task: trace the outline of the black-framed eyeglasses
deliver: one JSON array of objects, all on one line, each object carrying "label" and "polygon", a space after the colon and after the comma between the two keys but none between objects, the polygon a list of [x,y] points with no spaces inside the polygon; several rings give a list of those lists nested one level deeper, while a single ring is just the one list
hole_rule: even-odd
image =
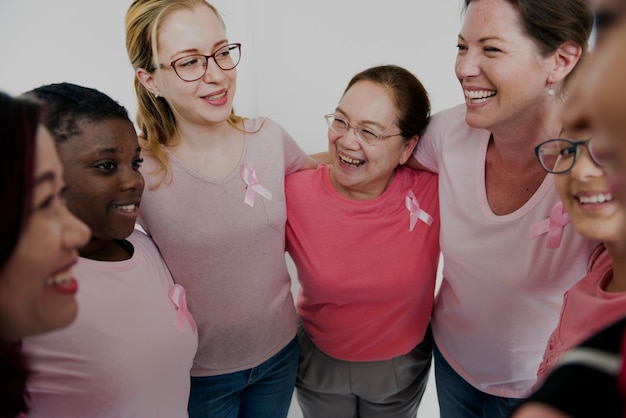
[{"label": "black-framed eyeglasses", "polygon": [[402,136],[401,133],[386,135],[376,133],[369,129],[352,125],[344,119],[333,114],[326,114],[324,117],[330,130],[340,134],[347,134],[352,129],[354,130],[356,138],[361,142],[368,145],[374,145],[384,139],[395,136]]},{"label": "black-framed eyeglasses", "polygon": [[545,141],[535,147],[535,153],[543,169],[549,173],[558,174],[566,173],[572,169],[580,154],[580,147],[585,146],[591,159],[595,164],[601,167],[606,167],[610,165],[610,156],[606,153],[599,150],[595,150],[592,145],[591,138],[584,140],[577,140],[562,138],[558,138]]},{"label": "black-framed eyeglasses", "polygon": [[218,67],[224,71],[233,69],[238,65],[241,55],[241,43],[232,43],[219,48],[216,52],[211,55],[196,54],[182,57],[172,61],[168,64],[159,64],[151,69],[171,67],[181,80],[189,82],[195,81],[203,77],[207,71],[209,58],[212,58]]}]

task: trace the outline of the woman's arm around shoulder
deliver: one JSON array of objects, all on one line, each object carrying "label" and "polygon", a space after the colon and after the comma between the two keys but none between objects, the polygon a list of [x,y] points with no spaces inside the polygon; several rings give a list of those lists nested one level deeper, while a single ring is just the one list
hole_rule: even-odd
[{"label": "woman's arm around shoulder", "polygon": [[429,169],[425,166],[418,162],[414,155],[411,155],[411,156],[404,165],[404,166],[417,170],[421,170],[429,172],[434,173],[433,171]]},{"label": "woman's arm around shoulder", "polygon": [[319,162],[310,155],[308,155],[302,166],[297,171],[309,169],[314,169],[318,167]]}]

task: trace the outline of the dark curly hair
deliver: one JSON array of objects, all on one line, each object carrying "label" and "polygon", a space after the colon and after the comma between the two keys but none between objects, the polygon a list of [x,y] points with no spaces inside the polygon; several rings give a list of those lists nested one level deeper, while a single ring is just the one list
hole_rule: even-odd
[{"label": "dark curly hair", "polygon": [[57,83],[42,86],[25,93],[25,97],[33,97],[45,103],[45,112],[42,121],[57,143],[65,141],[70,138],[81,134],[78,122],[99,122],[110,119],[117,119],[130,120],[126,108],[98,90],[69,83]]}]

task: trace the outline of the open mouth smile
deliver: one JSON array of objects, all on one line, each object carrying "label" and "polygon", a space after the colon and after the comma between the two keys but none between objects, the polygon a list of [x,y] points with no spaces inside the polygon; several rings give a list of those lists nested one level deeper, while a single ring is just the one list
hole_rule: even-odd
[{"label": "open mouth smile", "polygon": [[467,101],[473,103],[479,103],[483,102],[497,94],[497,92],[493,90],[464,90],[464,94]]},{"label": "open mouth smile", "polygon": [[353,159],[349,157],[343,155],[339,155],[339,158],[341,162],[347,165],[357,168],[365,164],[364,160],[357,159]]},{"label": "open mouth smile", "polygon": [[598,204],[611,202],[613,199],[612,193],[602,193],[597,195],[589,196],[576,196],[576,198],[580,203],[584,205],[589,204]]}]

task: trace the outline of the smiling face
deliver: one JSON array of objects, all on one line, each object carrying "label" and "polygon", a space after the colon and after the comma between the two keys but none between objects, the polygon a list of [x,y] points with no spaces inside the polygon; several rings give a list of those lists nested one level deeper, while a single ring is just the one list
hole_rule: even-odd
[{"label": "smiling face", "polygon": [[626,37],[626,20],[603,37],[602,44],[597,44],[597,49],[585,64],[580,73],[576,75],[571,90],[571,94],[566,103],[563,113],[563,120],[564,126],[582,128],[592,131],[599,148],[614,159],[614,163],[610,173],[611,177],[611,184],[614,194],[618,196],[623,205],[626,205],[626,119],[624,115],[626,111],[626,83],[623,76],[623,70],[626,66],[626,51],[623,47],[623,41]]},{"label": "smiling face", "polygon": [[[146,75],[143,83],[148,85],[152,91],[157,91],[168,103],[175,113],[178,123],[197,124],[203,125],[221,123],[227,120],[231,112],[236,88],[237,68],[225,71],[218,67],[212,57],[209,61],[205,76],[196,81],[188,82],[181,80],[176,74],[172,67],[164,67]],[[199,4],[190,9],[182,8],[167,15],[159,26],[158,35],[158,53],[157,62],[166,64],[180,58],[195,54],[212,55],[220,48],[228,44],[222,23],[214,11],[205,5]]]},{"label": "smiling face", "polygon": [[[342,195],[355,200],[365,200],[375,198],[384,192],[392,180],[396,167],[408,160],[417,141],[417,136],[408,141],[399,136],[393,136],[379,141],[373,145],[362,144],[356,137],[353,128],[343,135],[328,129],[329,155],[332,164],[331,179],[334,186]],[[342,118],[352,125],[372,132],[378,135],[389,135],[401,132],[396,124],[397,113],[389,91],[379,84],[369,81],[359,81],[344,94],[335,112],[336,116]]]},{"label": "smiling face", "polygon": [[458,53],[455,66],[456,75],[462,86],[466,101],[466,121],[471,126],[495,131],[501,126],[507,129],[513,129],[535,119],[538,112],[549,103],[548,88],[547,82],[550,68],[550,59],[541,55],[534,41],[523,32],[518,12],[507,0],[479,0],[469,3],[458,41]]},{"label": "smiling face", "polygon": [[[609,179],[604,169],[593,162],[586,147],[579,146],[579,155],[572,169],[565,173],[554,175],[554,184],[566,211],[578,233],[588,238],[606,243],[621,242],[623,234],[620,229],[624,223],[625,215],[624,209],[614,200],[611,192]],[[585,131],[569,132],[565,131],[564,135],[576,140],[585,140],[591,135]],[[591,139],[592,146],[595,139]]]},{"label": "smiling face", "polygon": [[62,194],[64,187],[62,167],[57,155],[51,136],[44,128],[40,126],[37,136],[35,163],[35,183],[31,215],[21,235],[16,248],[8,263],[0,271],[0,337],[8,341],[16,341],[25,337],[49,331],[69,325],[77,315],[77,304],[75,297],[78,286],[72,275],[71,267],[77,260],[77,248],[85,244],[89,237],[89,229],[70,213],[64,204]]},{"label": "smiling face", "polygon": [[91,242],[81,250],[81,255],[92,257],[88,254],[114,239],[118,240],[127,238],[133,231],[144,186],[144,180],[139,170],[141,159],[136,133],[130,121],[123,119],[111,118],[98,122],[82,121],[78,122],[79,134],[57,144],[61,159],[65,168],[65,178],[67,185],[66,197],[68,208],[91,228],[93,235]]}]

